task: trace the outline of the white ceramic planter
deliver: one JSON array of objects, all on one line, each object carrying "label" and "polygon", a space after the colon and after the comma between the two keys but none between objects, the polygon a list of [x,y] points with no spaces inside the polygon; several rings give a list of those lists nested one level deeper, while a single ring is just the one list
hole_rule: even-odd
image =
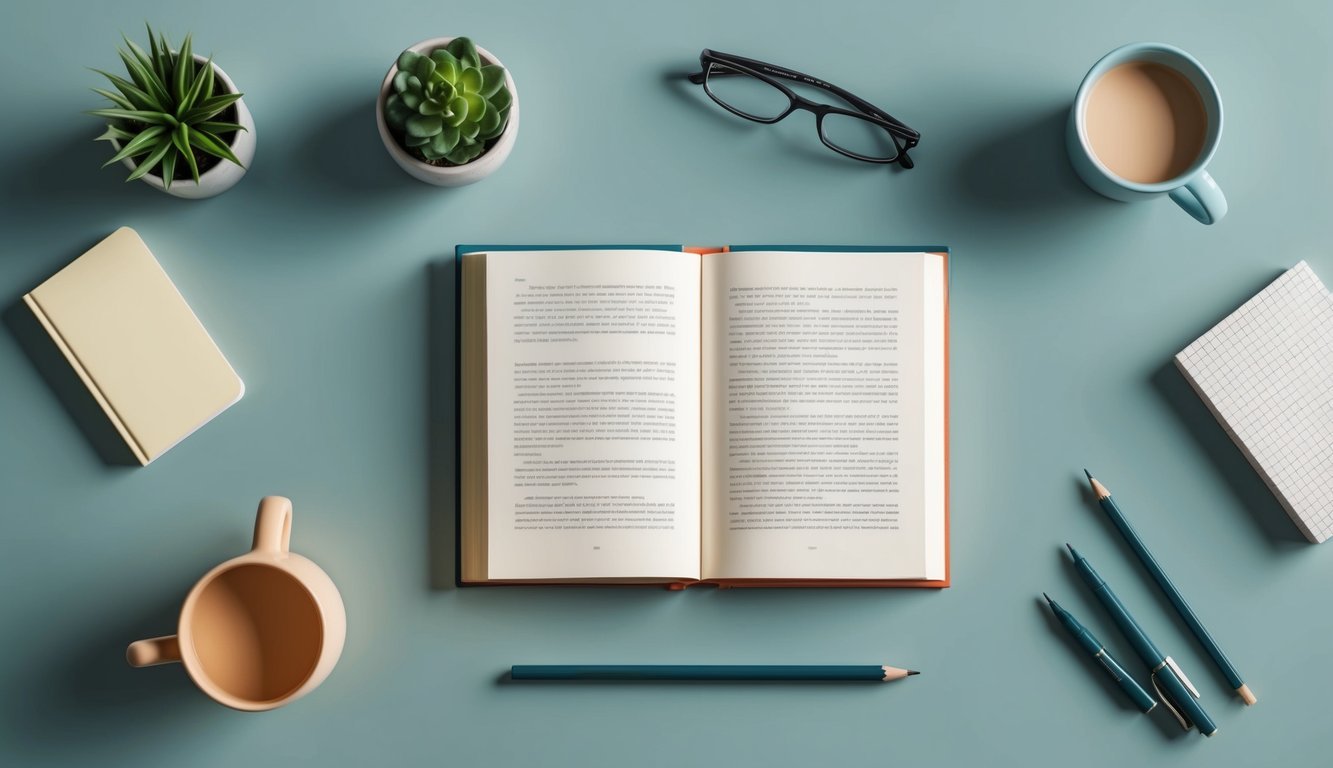
[{"label": "white ceramic planter", "polygon": [[[243,98],[234,103],[237,123],[244,126],[246,130],[237,132],[230,148],[241,162],[240,166],[224,159],[201,175],[198,183],[191,179],[172,181],[170,188],[166,187],[161,176],[152,172],[139,178],[150,185],[175,197],[187,199],[200,199],[215,196],[231,188],[244,176],[254,157],[256,145],[255,126],[252,116]],[[226,73],[214,63],[215,77],[225,85],[229,92],[236,93],[240,91]],[[132,171],[136,166],[135,158],[126,158],[122,163]],[[201,65],[209,63],[206,57],[196,54],[192,57]],[[118,152],[122,145],[113,139],[112,144]]]},{"label": "white ceramic planter", "polygon": [[[398,70],[396,60],[382,82],[376,105],[376,119],[380,137],[390,155],[398,165],[410,175],[429,184],[454,187],[474,183],[494,173],[504,162],[512,151],[519,125],[519,99],[510,71],[505,66],[505,82],[513,98],[506,128],[487,151],[469,163],[459,166],[436,166],[419,160],[404,149],[388,127],[384,113],[384,104],[391,91],[393,79]],[[408,49],[423,54],[448,45],[455,37],[437,37],[413,45]],[[477,51],[484,63],[504,66],[502,62],[487,50],[478,46]]]}]

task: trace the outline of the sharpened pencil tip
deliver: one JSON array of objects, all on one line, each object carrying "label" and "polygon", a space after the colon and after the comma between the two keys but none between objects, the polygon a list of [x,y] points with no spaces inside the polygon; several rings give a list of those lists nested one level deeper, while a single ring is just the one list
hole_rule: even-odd
[{"label": "sharpened pencil tip", "polygon": [[919,675],[920,673],[919,671],[913,670],[908,670],[907,673],[908,676]]},{"label": "sharpened pencil tip", "polygon": [[1110,497],[1110,492],[1100,481],[1095,478],[1085,469],[1093,494],[1100,501]]},{"label": "sharpened pencil tip", "polygon": [[1073,548],[1071,544],[1066,543],[1066,547],[1067,547],[1072,557],[1076,560],[1081,559],[1081,555]]},{"label": "sharpened pencil tip", "polygon": [[1045,599],[1046,599],[1048,603],[1053,604],[1054,602],[1049,596],[1047,593],[1043,592],[1042,594]]}]

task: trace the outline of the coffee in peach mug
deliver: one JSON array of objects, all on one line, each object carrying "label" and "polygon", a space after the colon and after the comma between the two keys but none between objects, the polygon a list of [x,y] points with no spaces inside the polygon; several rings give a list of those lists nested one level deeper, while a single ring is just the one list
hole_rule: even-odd
[{"label": "coffee in peach mug", "polygon": [[285,497],[269,496],[260,501],[251,551],[214,567],[195,584],[182,606],[176,634],[134,642],[127,648],[127,661],[134,667],[180,662],[196,685],[214,700],[236,709],[255,712],[279,707],[309,693],[330,674],[342,651],[347,620],[340,594],[327,574],[310,560],[289,551],[293,504]]}]

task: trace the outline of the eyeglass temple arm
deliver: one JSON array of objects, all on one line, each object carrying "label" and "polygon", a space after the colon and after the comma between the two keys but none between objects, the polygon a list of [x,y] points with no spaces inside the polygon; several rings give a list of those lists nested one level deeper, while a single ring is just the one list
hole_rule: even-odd
[{"label": "eyeglass temple arm", "polygon": [[[909,135],[914,141],[919,136],[917,132],[878,107],[836,85],[794,70],[782,69],[763,62],[732,54],[709,51],[704,55],[717,59],[724,66],[729,60],[767,75],[780,77],[791,81],[813,83],[837,95],[859,109],[885,120]],[[696,84],[702,84],[707,77],[706,67],[702,72],[690,75],[689,79]],[[723,75],[742,74],[742,72],[718,72]]]}]

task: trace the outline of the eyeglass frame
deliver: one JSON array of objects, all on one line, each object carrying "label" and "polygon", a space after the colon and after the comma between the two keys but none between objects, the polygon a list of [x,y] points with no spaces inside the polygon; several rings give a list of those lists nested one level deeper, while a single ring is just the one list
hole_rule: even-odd
[{"label": "eyeglass frame", "polygon": [[[739,117],[763,124],[775,124],[799,109],[810,112],[816,117],[816,127],[822,143],[835,152],[859,161],[880,164],[898,164],[907,169],[914,168],[914,163],[907,153],[919,143],[920,134],[872,103],[824,80],[787,68],[752,59],[705,48],[700,53],[701,72],[687,75],[690,82],[704,86],[704,90],[715,103]],[[728,104],[712,92],[707,83],[711,65],[729,68],[732,72],[718,71],[714,73],[722,76],[743,75],[755,78],[775,88],[788,97],[790,106],[780,114],[768,119],[745,113]],[[898,151],[897,156],[889,159],[869,157],[852,152],[831,142],[823,131],[823,118],[829,114],[840,114],[867,121],[879,126],[888,133]],[[855,107],[856,111],[812,101],[799,95],[775,78],[779,77],[819,88],[836,95]]]}]

